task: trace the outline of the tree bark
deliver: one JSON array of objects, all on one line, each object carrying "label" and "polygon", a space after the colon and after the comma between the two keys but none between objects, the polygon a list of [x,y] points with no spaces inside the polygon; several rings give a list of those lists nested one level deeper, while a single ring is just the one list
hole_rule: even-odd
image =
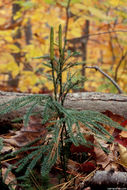
[{"label": "tree bark", "polygon": [[[18,42],[19,38],[20,40],[22,35],[21,32],[21,27],[19,26],[15,32],[14,37],[13,35],[14,44],[19,50],[20,51],[15,53],[15,52],[11,53],[11,54],[14,58],[15,61],[18,66],[19,66],[19,65],[21,61],[21,54],[20,50],[21,48],[21,44]],[[18,0],[17,3],[15,1],[12,5],[12,14],[11,23],[14,24],[17,22],[17,19],[15,19],[16,14],[20,11],[21,7],[18,3]],[[7,83],[9,84],[7,85],[13,88],[17,88],[19,81],[19,73],[14,79],[11,72],[9,72],[9,78]]]},{"label": "tree bark", "polygon": [[[83,37],[85,35],[88,37],[84,38],[85,39],[81,41],[81,45],[82,57],[82,61],[86,62],[87,58],[87,46],[89,38],[89,33],[90,21],[88,20],[86,20],[84,28],[82,32]],[[82,66],[82,68],[81,73],[83,77],[86,77],[85,72],[85,68],[86,64],[85,62]],[[82,86],[84,86],[84,84],[86,83],[82,82]]]},{"label": "tree bark", "polygon": [[105,190],[109,188],[113,189],[117,189],[118,187],[121,188],[127,187],[127,173],[125,172],[120,172],[104,171],[97,171],[94,175],[90,180],[87,180],[85,181],[83,189],[88,186],[92,187],[91,188],[91,189],[98,190],[103,190],[101,189]]},{"label": "tree bark", "polygon": [[[81,93],[76,93],[68,94],[65,101],[64,106],[67,108],[81,110],[92,110],[96,111],[103,112],[107,110],[111,111],[112,113],[120,115],[124,117],[125,118],[127,118],[127,96],[118,94],[111,94],[92,92],[79,92]],[[17,98],[30,95],[31,94],[22,93],[4,92],[0,91],[0,104],[2,104],[10,100]],[[10,120],[16,117],[24,116],[22,115],[26,112],[26,108],[21,108],[23,109],[17,110],[15,111],[5,115],[1,116],[0,119],[1,121],[4,117],[4,120]],[[39,105],[36,109],[36,111],[40,109]]]}]

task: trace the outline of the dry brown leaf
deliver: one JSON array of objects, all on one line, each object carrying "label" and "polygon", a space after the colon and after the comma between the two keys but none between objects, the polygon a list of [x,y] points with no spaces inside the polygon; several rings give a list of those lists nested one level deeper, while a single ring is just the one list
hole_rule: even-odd
[{"label": "dry brown leaf", "polygon": [[27,127],[23,126],[20,131],[15,132],[15,135],[14,135],[9,138],[4,138],[4,142],[5,142],[12,145],[16,146],[21,147],[34,140],[39,137],[42,137],[41,143],[45,138],[46,136],[48,131],[47,130],[45,125],[42,125],[42,119],[40,117],[36,116],[31,116]]},{"label": "dry brown leaf", "polygon": [[77,162],[70,159],[68,161],[67,167],[70,173],[76,175],[78,174],[78,171],[80,167],[80,164]]},{"label": "dry brown leaf", "polygon": [[[127,131],[122,131],[120,134],[121,137],[126,138],[127,138]],[[127,130],[127,127],[126,128]]]},{"label": "dry brown leaf", "polygon": [[[114,121],[119,123],[120,125],[121,123],[125,118],[122,116],[115,114],[108,110],[107,110],[104,112],[102,113],[104,114],[110,118]],[[108,126],[109,125],[104,125],[105,129],[111,134],[113,134],[114,130],[114,127]]]},{"label": "dry brown leaf", "polygon": [[4,145],[1,151],[2,155],[3,154],[7,152],[10,152],[14,150],[14,147],[9,144],[4,143]]},{"label": "dry brown leaf", "polygon": [[[111,161],[108,155],[103,151],[101,147],[98,147],[98,141],[99,140],[95,140],[94,142],[95,146],[96,144],[97,146],[94,147],[94,151],[96,156],[96,161],[97,165],[101,165],[103,169],[104,168],[111,162],[109,161]],[[108,145],[104,142],[106,141],[101,141],[103,140],[99,141],[99,144],[100,142],[103,147],[107,148]]]},{"label": "dry brown leaf", "polygon": [[[127,138],[127,131],[121,131],[121,133],[119,135],[124,138]],[[127,129],[127,123],[124,128]]]},{"label": "dry brown leaf", "polygon": [[96,155],[96,159],[97,165],[101,165],[103,167],[101,168],[105,168],[110,162],[110,159],[106,153],[100,148],[99,147],[95,147],[94,150]]},{"label": "dry brown leaf", "polygon": [[[12,181],[14,181],[15,184],[17,184],[17,181],[15,175],[11,172],[9,172],[7,177],[5,181],[5,185],[6,183],[7,185]],[[5,174],[7,170],[7,168],[3,167],[2,170],[2,176],[4,177]],[[15,190],[16,186],[17,185],[12,185],[12,189],[13,187]]]},{"label": "dry brown leaf", "polygon": [[12,145],[16,146],[21,147],[34,140],[39,137],[43,137],[42,138],[41,142],[42,141],[44,140],[47,133],[47,130],[46,129],[42,129],[44,130],[40,132],[28,132],[20,131],[16,132],[16,135],[11,137],[10,139],[4,139],[4,143],[5,142]]},{"label": "dry brown leaf", "polygon": [[119,123],[120,124],[125,118],[123,116],[116,114],[115,114],[108,110],[107,110],[104,112],[102,113],[104,114],[110,118],[114,121]]}]

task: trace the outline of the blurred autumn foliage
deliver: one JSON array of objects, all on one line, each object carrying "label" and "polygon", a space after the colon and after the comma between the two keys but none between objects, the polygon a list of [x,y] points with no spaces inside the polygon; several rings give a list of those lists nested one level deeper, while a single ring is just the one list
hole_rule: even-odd
[{"label": "blurred autumn foliage", "polygon": [[61,24],[64,30],[67,41],[67,48],[73,51],[78,51],[81,53],[74,59],[80,61],[84,61],[83,65],[79,67],[81,75],[85,76],[88,80],[84,83],[84,89],[87,91],[100,91],[117,93],[117,90],[113,84],[103,75],[95,69],[85,68],[85,66],[97,66],[100,68],[117,82],[123,92],[127,93],[127,36],[127,1],[125,0],[61,0],[0,0],[0,75],[0,90],[9,91],[16,91],[40,93],[45,93],[52,90],[52,86],[48,81],[45,74],[49,71],[41,64],[42,60],[35,60],[33,57],[45,55],[49,53],[49,36],[50,26],[53,26],[57,35],[57,31],[58,25]]}]

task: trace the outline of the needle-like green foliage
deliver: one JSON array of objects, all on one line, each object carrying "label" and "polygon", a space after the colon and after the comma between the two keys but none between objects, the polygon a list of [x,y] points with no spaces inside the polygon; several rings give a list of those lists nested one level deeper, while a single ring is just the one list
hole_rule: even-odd
[{"label": "needle-like green foliage", "polygon": [[[50,127],[47,127],[50,135],[50,138],[45,140],[43,145],[33,146],[34,142],[27,145],[15,152],[10,153],[10,154],[6,156],[15,156],[20,153],[26,151],[30,151],[32,152],[21,159],[21,160],[16,163],[17,168],[16,172],[20,171],[25,167],[24,177],[29,176],[32,169],[33,169],[39,160],[41,168],[40,171],[43,176],[47,175],[50,171],[52,167],[56,162],[58,160],[60,160],[63,170],[65,179],[67,180],[66,169],[66,158],[67,158],[65,150],[66,145],[68,142],[72,143],[77,146],[81,144],[88,146],[90,143],[84,137],[84,132],[81,131],[80,124],[83,124],[89,133],[93,135],[106,141],[112,141],[113,138],[102,125],[105,124],[119,129],[123,129],[119,124],[114,122],[109,118],[99,112],[86,110],[80,111],[64,108],[64,102],[67,94],[76,87],[80,87],[84,79],[77,77],[76,79],[76,73],[71,73],[71,69],[83,63],[74,63],[70,61],[70,58],[78,54],[76,52],[72,52],[69,50],[65,51],[65,48],[62,48],[62,28],[60,24],[58,34],[58,40],[59,38],[58,46],[59,56],[55,58],[54,47],[54,30],[51,26],[50,39],[50,55],[43,57],[37,57],[45,60],[44,61],[43,64],[48,67],[51,73],[50,78],[54,86],[54,91],[52,96],[44,95],[32,95],[19,98],[12,100],[0,105],[0,114],[4,114],[10,112],[14,110],[20,109],[26,105],[27,109],[24,119],[25,125],[27,126],[29,119],[30,115],[32,115],[34,110],[36,106],[40,106],[42,109],[41,114],[43,118],[42,123],[44,124],[48,122],[51,124]],[[67,74],[67,78],[65,82],[63,82],[63,74],[66,70]],[[5,155],[3,159],[7,158]]]}]

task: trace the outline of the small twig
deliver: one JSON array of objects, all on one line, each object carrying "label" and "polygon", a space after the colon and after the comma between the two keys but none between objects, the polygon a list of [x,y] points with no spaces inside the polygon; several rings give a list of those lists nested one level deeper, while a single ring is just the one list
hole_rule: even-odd
[{"label": "small twig", "polygon": [[38,190],[41,190],[40,187],[41,189],[40,185],[39,185],[37,180],[35,176],[31,170],[29,169],[31,176],[30,177],[35,186]]},{"label": "small twig", "polygon": [[120,41],[117,34],[118,33],[114,33],[114,36],[119,48],[121,52],[122,54],[123,52],[123,48],[120,43]]},{"label": "small twig", "polygon": [[[65,182],[52,187],[53,187],[49,188],[49,190],[57,189],[57,188],[60,188],[60,190],[64,190],[67,189],[68,186],[71,185],[72,182],[75,180],[75,179],[80,177],[80,174],[79,173],[77,175],[68,181],[68,182]],[[60,168],[59,169],[62,170]],[[70,172],[69,172],[70,173]],[[61,187],[61,188],[60,187]]]},{"label": "small twig", "polygon": [[112,31],[108,31],[97,33],[90,34],[81,36],[81,37],[69,39],[66,41],[70,41],[69,42],[82,40],[87,37],[90,36],[88,37],[93,36],[102,35],[112,33],[126,32],[127,32],[127,30],[116,30]]},{"label": "small twig", "polygon": [[108,78],[117,89],[120,94],[124,92],[120,89],[120,88],[118,84],[106,73],[103,71],[97,66],[85,66],[85,68],[88,68],[97,70],[107,78]]}]

